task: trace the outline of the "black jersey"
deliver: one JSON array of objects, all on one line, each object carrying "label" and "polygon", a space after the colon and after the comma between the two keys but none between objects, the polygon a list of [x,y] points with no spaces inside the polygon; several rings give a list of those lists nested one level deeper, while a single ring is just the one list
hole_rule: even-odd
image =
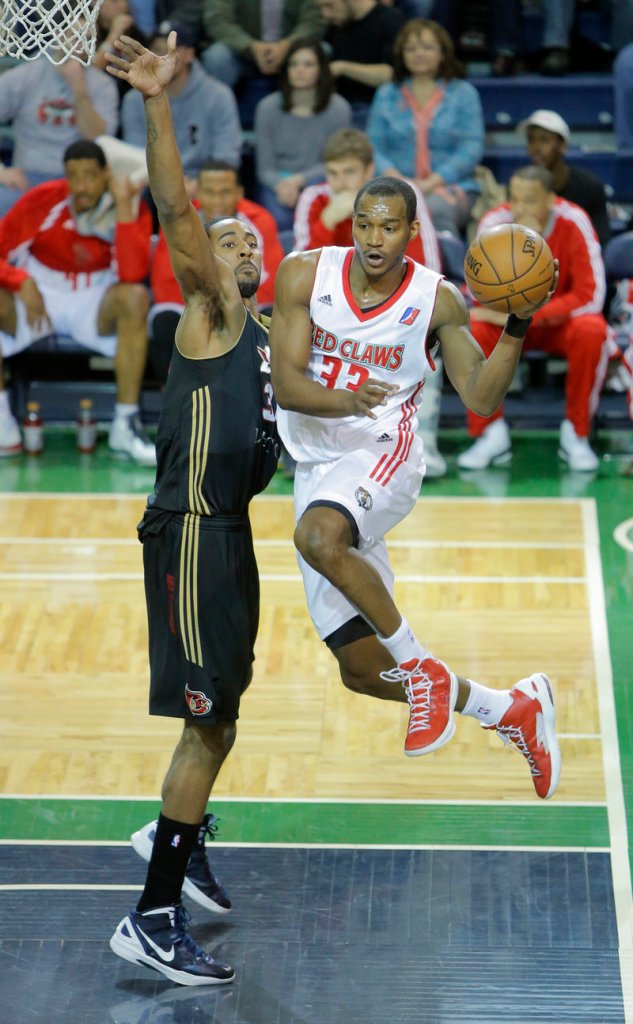
[{"label": "black jersey", "polygon": [[192,513],[203,516],[246,514],[251,498],[265,488],[275,471],[279,452],[275,422],[275,410],[271,385],[267,329],[247,312],[244,328],[236,344],[229,352],[213,358],[193,359],[183,356],[175,345],[164,395],[157,436],[157,474],[154,492],[147,503],[152,510],[176,513]]}]

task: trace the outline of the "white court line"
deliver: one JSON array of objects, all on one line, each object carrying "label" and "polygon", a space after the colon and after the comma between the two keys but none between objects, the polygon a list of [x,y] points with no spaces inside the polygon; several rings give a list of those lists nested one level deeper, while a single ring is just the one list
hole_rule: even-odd
[{"label": "white court line", "polygon": [[[471,583],[483,584],[502,583],[517,585],[555,585],[582,584],[586,582],[585,577],[567,576],[510,576],[494,575],[488,576],[403,574],[396,577],[399,583],[441,583],[461,585]],[[0,572],[0,581],[16,582],[21,581],[137,581],[144,579],[142,573],[51,572]],[[302,582],[301,574],[297,573],[260,573],[259,577],[261,582]]]},{"label": "white court line", "polygon": [[627,825],[619,751],[612,668],[607,627],[606,607],[600,553],[600,539],[596,502],[592,499],[583,499],[581,503],[584,529],[586,540],[587,591],[601,726],[604,776],[611,847],[611,864],[617,926],[623,1001],[626,1024],[633,1023],[633,974],[630,969],[633,946],[633,898],[629,857]]},{"label": "white court line", "polygon": [[[397,548],[428,549],[458,549],[535,550],[583,550],[583,543],[535,541],[517,541],[467,540],[461,541],[439,540],[388,540],[388,549]],[[45,537],[2,536],[0,540],[0,546],[13,545],[55,547],[59,546],[79,548],[91,546],[129,546],[140,547],[138,538],[115,538]],[[282,547],[294,550],[294,545],[291,539],[255,538],[255,547]]]},{"label": "white court line", "polygon": [[[575,505],[585,499],[560,497],[549,498],[541,497],[532,497],[506,496],[499,498],[491,498],[484,496],[436,496],[422,496],[417,499],[417,503],[424,504],[489,504],[493,505],[520,504],[561,506],[566,504]],[[60,499],[90,499],[114,501],[123,500],[146,500],[149,490],[135,492],[119,492],[115,494],[102,492],[57,492],[51,491],[43,492],[13,491],[1,492],[3,500],[8,499],[22,500],[26,498],[39,500]],[[291,494],[283,495],[259,494],[252,501],[259,503],[279,502],[291,504],[294,500]]]},{"label": "white court line", "polygon": [[[533,799],[518,800],[436,799],[421,798],[417,799],[394,799],[319,797],[279,797],[217,796],[213,794],[213,804],[222,803],[321,805],[357,805],[382,807],[401,806],[413,806],[417,807],[432,806],[533,808],[541,805]],[[69,802],[86,801],[151,803],[157,806],[161,800],[156,796],[90,794],[63,794],[45,793],[33,794],[7,793],[0,795],[0,803],[4,800],[20,800]],[[554,804],[548,804],[549,807],[606,807],[606,801],[568,801],[562,802],[557,800]],[[16,841],[0,839],[0,845]],[[85,841],[75,841],[81,844]]]}]

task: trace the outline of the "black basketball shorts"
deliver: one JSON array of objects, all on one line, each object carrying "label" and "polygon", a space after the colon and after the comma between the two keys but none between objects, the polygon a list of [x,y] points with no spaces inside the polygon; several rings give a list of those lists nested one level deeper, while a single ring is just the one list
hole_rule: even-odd
[{"label": "black basketball shorts", "polygon": [[205,517],[188,514],[161,517],[160,528],[139,529],[143,545],[144,573],[149,632],[150,691],[149,714],[194,720],[210,724],[238,719],[240,699],[250,680],[259,618],[259,580],[248,517],[228,516]]}]

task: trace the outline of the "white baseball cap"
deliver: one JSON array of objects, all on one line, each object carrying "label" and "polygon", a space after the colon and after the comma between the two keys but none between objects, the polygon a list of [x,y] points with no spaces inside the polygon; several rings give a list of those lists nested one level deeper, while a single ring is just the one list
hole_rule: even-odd
[{"label": "white baseball cap", "polygon": [[536,126],[559,135],[567,142],[571,134],[569,126],[559,114],[554,111],[545,109],[541,109],[533,112],[529,117],[522,121],[517,126],[517,131],[525,135],[529,126]]}]

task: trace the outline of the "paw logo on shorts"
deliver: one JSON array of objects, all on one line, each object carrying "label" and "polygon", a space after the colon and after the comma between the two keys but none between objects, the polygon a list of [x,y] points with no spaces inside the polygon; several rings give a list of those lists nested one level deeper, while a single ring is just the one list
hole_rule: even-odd
[{"label": "paw logo on shorts", "polygon": [[191,690],[187,684],[184,692],[189,709],[193,715],[204,715],[210,712],[213,707],[212,701],[201,691]]},{"label": "paw logo on shorts", "polygon": [[372,509],[373,505],[373,500],[369,492],[360,485],[355,492],[355,497],[359,506],[363,509],[368,511]]}]

